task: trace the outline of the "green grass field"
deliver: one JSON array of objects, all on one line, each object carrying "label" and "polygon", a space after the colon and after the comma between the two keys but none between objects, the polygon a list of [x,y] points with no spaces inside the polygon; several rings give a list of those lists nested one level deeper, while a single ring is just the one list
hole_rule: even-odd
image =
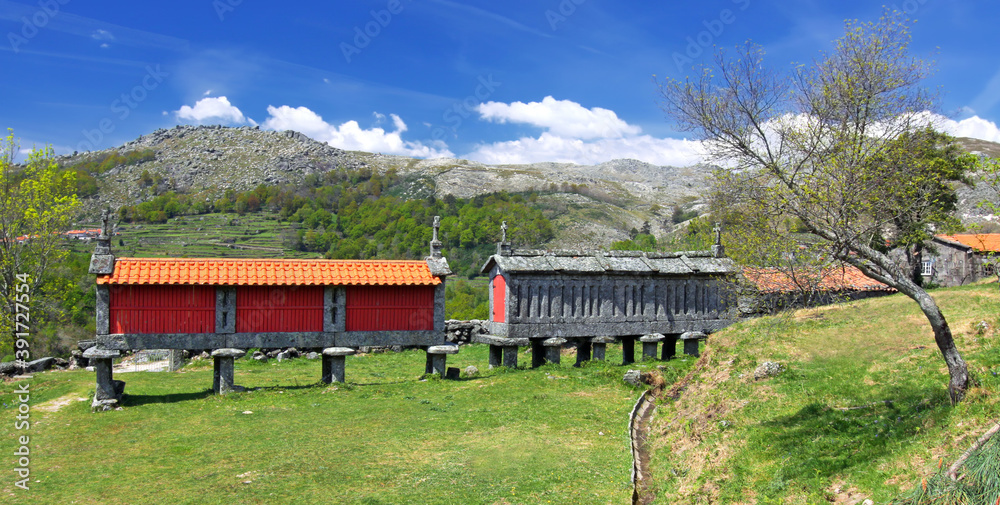
[{"label": "green grass field", "polygon": [[[4,503],[200,503],[490,504],[551,503],[627,504],[631,496],[631,457],[626,427],[629,412],[640,392],[623,382],[620,349],[609,349],[608,362],[572,368],[573,356],[565,353],[562,365],[549,365],[533,370],[487,370],[487,346],[474,345],[449,358],[449,367],[477,366],[483,373],[457,381],[420,380],[426,354],[420,351],[352,356],[347,359],[347,385],[320,384],[320,361],[303,359],[262,364],[245,359],[237,360],[236,383],[255,390],[220,397],[211,394],[212,369],[209,361],[194,362],[177,373],[117,373],[127,383],[124,410],[95,414],[89,412],[95,374],[83,371],[42,373],[30,381],[31,430],[15,431],[14,381],[0,385],[4,406],[0,409],[3,461],[12,467],[17,435],[31,435],[30,491],[14,488],[14,474],[4,467],[0,491]],[[690,370],[693,358],[670,361],[662,372],[669,383]],[[648,370],[661,363],[649,362],[631,367]]]},{"label": "green grass field", "polygon": [[[946,469],[979,436],[1000,419],[1000,294],[995,283],[932,291],[946,316],[976,384],[958,407],[951,407],[946,391],[948,375],[926,320],[912,301],[900,295],[806,310],[741,323],[712,336],[706,364],[679,400],[659,408],[653,429],[652,491],[658,503],[859,503],[867,497],[884,504],[935,472],[942,461]],[[771,379],[753,380],[754,369],[764,361],[778,361],[788,370]]]}]

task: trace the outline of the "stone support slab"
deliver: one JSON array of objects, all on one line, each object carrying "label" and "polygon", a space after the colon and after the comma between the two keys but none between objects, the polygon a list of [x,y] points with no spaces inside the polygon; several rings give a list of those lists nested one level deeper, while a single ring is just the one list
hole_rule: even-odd
[{"label": "stone support slab", "polygon": [[657,357],[657,346],[665,337],[661,334],[651,334],[639,338],[642,343],[643,353],[643,359],[655,360]]},{"label": "stone support slab", "polygon": [[234,360],[245,355],[245,351],[240,349],[223,348],[215,350],[211,353],[214,359],[213,382],[213,393],[223,395],[231,392],[243,390],[234,384]]},{"label": "stone support slab", "polygon": [[592,350],[592,342],[588,339],[579,339],[577,342],[577,359],[574,366],[579,367],[585,362],[591,360]]},{"label": "stone support slab", "polygon": [[95,394],[92,404],[92,410],[109,410],[117,407],[121,399],[125,385],[123,381],[113,381],[112,360],[121,354],[116,350],[107,350],[91,347],[85,351],[83,355],[95,369],[96,375],[96,383]]},{"label": "stone support slab", "polygon": [[699,356],[699,341],[708,337],[704,332],[685,332],[679,337],[684,343],[684,354],[697,357]]},{"label": "stone support slab", "polygon": [[509,368],[516,369],[518,365],[518,346],[502,346],[502,365]]},{"label": "stone support slab", "polygon": [[427,358],[425,368],[425,374],[434,374],[439,376],[445,378],[447,372],[446,363],[446,358],[448,354],[457,354],[459,349],[457,345],[439,345],[426,348]]},{"label": "stone support slab", "polygon": [[560,338],[550,338],[543,341],[542,344],[545,349],[545,359],[549,362],[555,364],[560,364],[561,358],[561,352],[562,346],[566,343],[566,339]]},{"label": "stone support slab", "polygon": [[531,339],[532,364],[532,368],[536,368],[542,366],[545,361],[545,347],[542,345],[543,339]]},{"label": "stone support slab", "polygon": [[351,348],[341,347],[331,347],[323,350],[322,355],[322,382],[329,384],[334,382],[345,383],[345,378],[346,356],[355,354],[355,350]]},{"label": "stone support slab", "polygon": [[627,365],[633,363],[634,361],[635,336],[623,336],[621,339],[622,343],[623,357],[623,365]]},{"label": "stone support slab", "polygon": [[674,358],[676,353],[676,343],[678,339],[679,335],[675,334],[666,335],[662,346],[661,355],[661,359],[665,361]]}]

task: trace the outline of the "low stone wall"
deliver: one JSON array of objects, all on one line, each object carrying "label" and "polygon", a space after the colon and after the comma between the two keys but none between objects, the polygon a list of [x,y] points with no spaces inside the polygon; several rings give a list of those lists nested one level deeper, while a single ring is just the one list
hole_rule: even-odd
[{"label": "low stone wall", "polygon": [[469,320],[465,321],[459,320],[448,320],[445,322],[446,334],[446,340],[449,342],[462,345],[472,342],[475,336],[480,335],[487,334],[486,326],[486,322],[481,320]]}]

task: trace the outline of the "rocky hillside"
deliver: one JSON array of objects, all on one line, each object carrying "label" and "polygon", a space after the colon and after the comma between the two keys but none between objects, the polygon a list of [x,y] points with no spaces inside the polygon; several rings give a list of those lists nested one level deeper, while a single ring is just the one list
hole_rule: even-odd
[{"label": "rocky hillside", "polygon": [[[260,184],[299,183],[310,174],[333,170],[369,168],[380,173],[394,168],[408,182],[403,197],[451,196],[466,197],[501,191],[516,192],[545,191],[539,202],[550,211],[560,233],[551,246],[561,248],[600,245],[627,238],[629,230],[649,222],[655,235],[671,232],[670,211],[675,204],[687,210],[700,208],[711,174],[711,167],[704,165],[685,167],[658,166],[623,158],[592,166],[558,163],[539,163],[520,165],[491,165],[451,158],[423,159],[340,150],[296,132],[262,130],[256,127],[178,126],[171,129],[162,129],[110,150],[61,157],[60,162],[67,165],[116,151],[120,154],[149,149],[155,153],[155,159],[137,164],[112,168],[98,178],[99,195],[87,202],[91,211],[106,205],[116,207],[148,198],[141,181],[144,172],[165,182],[166,188],[216,199],[227,189],[246,191]],[[976,205],[991,194],[983,187],[960,189],[960,212],[966,222],[988,223],[994,217]],[[1000,156],[1000,144],[965,138],[959,140],[966,150],[994,157]]]},{"label": "rocky hillside", "polygon": [[178,126],[171,129],[161,129],[113,149],[61,157],[60,164],[69,165],[115,151],[120,154],[147,149],[155,152],[155,159],[137,164],[112,168],[99,177],[99,195],[87,202],[91,210],[108,205],[115,207],[147,198],[141,180],[144,172],[161,179],[169,189],[217,198],[227,189],[243,191],[261,184],[298,183],[311,173],[322,173],[330,170],[368,168],[379,173],[393,168],[409,182],[405,196],[419,197],[452,195],[464,198],[499,191],[522,192],[537,190],[548,192],[541,203],[556,210],[553,216],[563,231],[553,246],[571,247],[595,241],[604,244],[627,238],[629,229],[641,227],[648,220],[656,231],[665,233],[664,220],[675,203],[689,206],[705,192],[711,168],[706,166],[680,168],[657,166],[634,160],[616,160],[593,166],[552,163],[520,165],[487,165],[472,161],[447,158],[424,160],[405,157],[346,151],[315,141],[295,131],[275,132],[252,127]]}]

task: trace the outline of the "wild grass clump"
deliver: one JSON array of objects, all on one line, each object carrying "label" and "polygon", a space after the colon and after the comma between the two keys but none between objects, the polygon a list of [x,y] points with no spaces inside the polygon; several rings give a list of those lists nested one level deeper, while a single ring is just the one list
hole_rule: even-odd
[{"label": "wild grass clump", "polygon": [[968,458],[958,473],[957,478],[952,479],[943,459],[939,460],[938,471],[931,477],[922,479],[919,485],[902,497],[892,502],[897,505],[923,505],[927,504],[956,505],[976,505],[981,504],[994,505],[1000,502],[1000,439],[992,438]]}]

